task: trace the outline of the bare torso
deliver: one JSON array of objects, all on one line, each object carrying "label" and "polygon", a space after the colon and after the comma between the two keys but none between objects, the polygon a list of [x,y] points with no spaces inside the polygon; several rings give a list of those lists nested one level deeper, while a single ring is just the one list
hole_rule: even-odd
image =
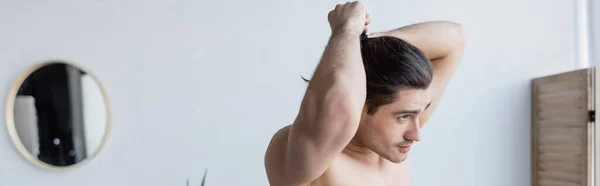
[{"label": "bare torso", "polygon": [[[341,153],[335,159],[326,171],[316,179],[309,183],[296,186],[363,186],[367,185],[372,186],[410,186],[410,179],[407,162],[396,164],[388,161],[381,158],[378,163],[366,163],[361,159],[346,151]],[[289,134],[289,126],[280,130],[273,138],[269,147],[265,161],[267,172],[271,186],[278,186],[278,174],[282,171],[278,165],[283,161],[280,157],[285,155],[283,151],[278,152],[271,150],[278,149],[286,149],[287,137]]]},{"label": "bare torso", "polygon": [[394,164],[389,162],[386,163],[386,169],[383,170],[362,165],[355,160],[345,154],[341,154],[321,177],[311,183],[310,186],[363,186],[367,185],[374,186],[409,186],[410,183],[407,163]]}]

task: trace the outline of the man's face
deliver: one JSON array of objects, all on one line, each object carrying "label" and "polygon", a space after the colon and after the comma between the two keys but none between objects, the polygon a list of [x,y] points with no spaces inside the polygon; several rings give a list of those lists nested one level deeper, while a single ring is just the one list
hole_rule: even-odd
[{"label": "man's face", "polygon": [[419,116],[431,104],[431,98],[427,90],[417,89],[406,89],[398,92],[396,100],[392,103],[380,106],[378,110],[371,115],[366,113],[366,107],[361,119],[361,123],[357,132],[357,136],[364,145],[382,157],[392,162],[397,163],[403,162],[406,158],[412,144],[416,141],[420,141],[420,129]]}]

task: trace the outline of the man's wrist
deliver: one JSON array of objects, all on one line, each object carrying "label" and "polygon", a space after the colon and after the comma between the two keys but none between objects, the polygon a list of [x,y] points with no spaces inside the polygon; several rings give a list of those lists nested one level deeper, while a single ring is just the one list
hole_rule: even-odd
[{"label": "man's wrist", "polygon": [[357,37],[361,35],[364,29],[365,28],[359,28],[355,25],[352,23],[347,23],[343,25],[340,25],[336,28],[333,29],[333,34],[344,35],[353,36],[357,36]]},{"label": "man's wrist", "polygon": [[333,30],[332,35],[332,37],[344,37],[357,38],[357,40],[360,36],[362,34],[358,32],[351,29],[339,28],[341,29],[337,29]]}]

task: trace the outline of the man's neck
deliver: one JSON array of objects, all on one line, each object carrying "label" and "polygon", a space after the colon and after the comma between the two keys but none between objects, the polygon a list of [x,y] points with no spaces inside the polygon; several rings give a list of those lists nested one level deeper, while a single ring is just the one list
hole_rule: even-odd
[{"label": "man's neck", "polygon": [[370,167],[381,167],[382,163],[382,159],[379,155],[368,148],[358,139],[357,138],[353,138],[350,142],[344,149],[342,153],[355,160],[361,163]]}]

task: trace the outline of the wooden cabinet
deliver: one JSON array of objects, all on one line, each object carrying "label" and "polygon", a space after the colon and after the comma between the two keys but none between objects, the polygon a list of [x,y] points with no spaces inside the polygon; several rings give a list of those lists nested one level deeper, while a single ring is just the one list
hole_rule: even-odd
[{"label": "wooden cabinet", "polygon": [[588,68],[537,78],[532,81],[532,119],[531,123],[532,131],[532,186],[594,186],[594,182],[599,179],[595,171],[598,167],[595,162],[599,153],[596,152],[599,142],[595,134],[600,134],[600,130],[595,125],[596,114],[595,109],[597,107],[596,100],[599,91],[596,87],[597,78],[596,74],[596,68]]}]

